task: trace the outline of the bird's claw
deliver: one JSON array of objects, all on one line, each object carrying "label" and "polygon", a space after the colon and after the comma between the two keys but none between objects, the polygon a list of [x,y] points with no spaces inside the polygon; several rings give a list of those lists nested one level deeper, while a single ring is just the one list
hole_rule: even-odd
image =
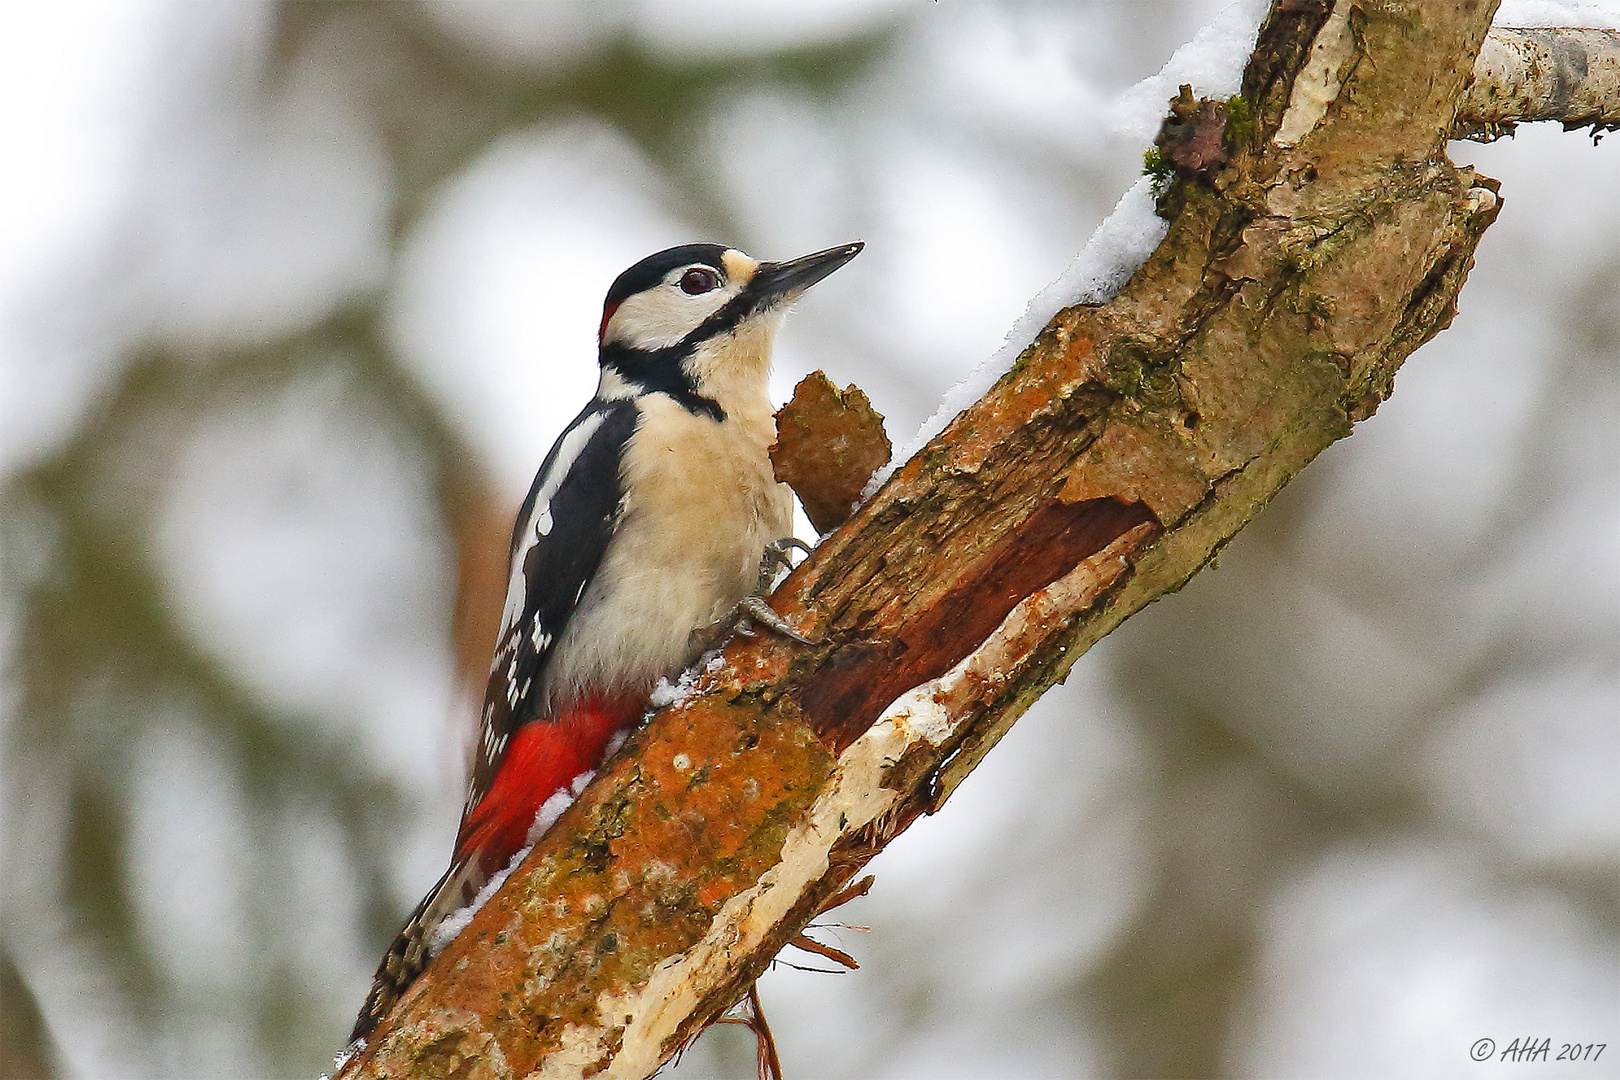
[{"label": "bird's claw", "polygon": [[780,567],[793,568],[789,551],[797,549],[808,555],[813,549],[803,541],[791,536],[767,544],[763,550],[755,592],[744,599],[738,606],[739,632],[752,637],[746,623],[751,622],[803,644],[816,644],[814,640],[798,632],[767,604],[764,598],[774,583],[777,571]]},{"label": "bird's claw", "polygon": [[788,536],[767,544],[763,550],[755,594],[762,596],[769,592],[774,582],[777,570],[781,568],[794,569],[789,551],[797,549],[807,555],[813,550],[807,543],[794,537]]},{"label": "bird's claw", "polygon": [[[750,595],[739,603],[739,613],[744,620],[750,621],[803,644],[816,644],[815,640],[801,634],[767,604],[762,596]],[[739,632],[752,636],[746,626],[739,626]]]}]

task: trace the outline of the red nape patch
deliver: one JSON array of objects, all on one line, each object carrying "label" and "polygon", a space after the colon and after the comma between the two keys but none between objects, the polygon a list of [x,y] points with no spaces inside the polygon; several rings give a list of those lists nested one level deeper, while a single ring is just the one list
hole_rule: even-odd
[{"label": "red nape patch", "polygon": [[640,699],[612,699],[605,701],[591,700],[569,707],[552,718],[530,721],[516,732],[500,764],[488,792],[463,820],[455,848],[457,860],[476,854],[482,871],[491,875],[506,866],[514,854],[523,847],[540,806],[556,792],[566,790],[577,775],[597,767],[614,735],[633,726],[645,707]]},{"label": "red nape patch", "polygon": [[616,303],[610,305],[605,306],[598,333],[599,347],[603,342],[607,325],[620,304]]}]

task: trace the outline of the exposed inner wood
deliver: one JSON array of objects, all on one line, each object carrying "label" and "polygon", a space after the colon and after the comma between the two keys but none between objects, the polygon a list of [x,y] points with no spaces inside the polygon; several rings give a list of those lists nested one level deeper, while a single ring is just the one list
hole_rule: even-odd
[{"label": "exposed inner wood", "polygon": [[962,567],[947,592],[897,627],[874,627],[872,634],[836,647],[798,690],[798,701],[805,720],[836,754],[867,730],[886,707],[906,691],[944,673],[981,644],[1019,601],[1043,588],[1135,526],[1156,520],[1144,505],[1105,497],[1072,504],[1055,498],[1035,510],[1021,525],[984,549],[972,563]]}]

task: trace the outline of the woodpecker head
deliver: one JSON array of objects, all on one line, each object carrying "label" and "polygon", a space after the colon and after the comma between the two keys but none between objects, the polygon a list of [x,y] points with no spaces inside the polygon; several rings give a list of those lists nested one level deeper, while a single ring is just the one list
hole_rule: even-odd
[{"label": "woodpecker head", "polygon": [[811,286],[853,258],[865,246],[858,241],[785,262],[759,262],[737,250],[711,244],[682,245],[651,255],[623,272],[608,290],[599,333],[602,393],[613,397],[660,390],[701,411],[724,415],[714,396],[737,379],[762,391],[769,369],[773,335],[783,310]]}]

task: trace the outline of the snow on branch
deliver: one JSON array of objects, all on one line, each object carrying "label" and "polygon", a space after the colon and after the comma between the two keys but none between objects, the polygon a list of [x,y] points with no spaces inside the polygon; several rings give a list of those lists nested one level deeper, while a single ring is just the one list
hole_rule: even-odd
[{"label": "snow on branch", "polygon": [[[1452,136],[1486,141],[1511,134],[1517,122],[1562,121],[1567,128],[1593,126],[1594,136],[1620,125],[1620,29],[1547,28],[1491,28],[1477,60],[1473,79],[1460,98]],[[1065,272],[1034,298],[1010,330],[1001,348],[947,393],[934,413],[899,447],[891,462],[875,472],[860,498],[868,499],[891,474],[1010,369],[1020,353],[1060,309],[1078,303],[1100,303],[1112,298],[1164,237],[1164,223],[1156,214],[1146,176],[1125,194]],[[1139,139],[1144,150],[1153,142],[1167,102],[1186,84],[1198,95],[1220,99],[1235,94],[1268,5],[1260,0],[1236,0],[1171,56],[1162,69],[1131,87],[1111,105],[1111,125],[1117,133]],[[1513,10],[1517,17],[1578,18],[1585,12],[1553,4],[1531,9],[1520,3]],[[1353,51],[1346,6],[1327,28]]]}]

